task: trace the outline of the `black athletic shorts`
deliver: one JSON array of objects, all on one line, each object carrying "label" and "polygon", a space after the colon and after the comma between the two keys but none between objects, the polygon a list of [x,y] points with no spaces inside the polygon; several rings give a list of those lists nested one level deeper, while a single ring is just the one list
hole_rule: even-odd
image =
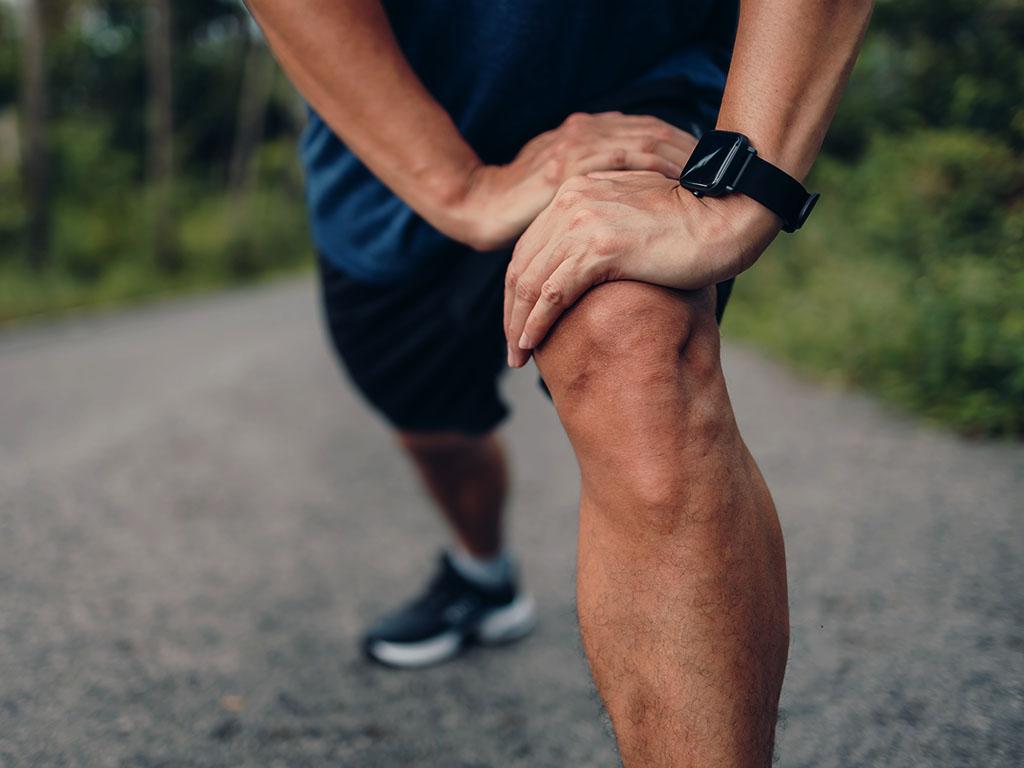
[{"label": "black athletic shorts", "polygon": [[[478,253],[452,240],[450,251],[413,275],[395,283],[379,284],[359,281],[322,257],[318,258],[325,321],[337,355],[361,394],[396,429],[412,432],[438,431],[482,434],[496,427],[509,413],[499,393],[498,381],[506,366],[506,344],[503,331],[504,274],[511,252]],[[619,110],[626,113],[654,115],[698,136],[714,124],[717,109],[713,99],[689,92],[686,84],[662,83],[655,86],[635,87],[591,105],[589,112]],[[731,280],[718,285],[716,315],[720,321],[733,284]]]}]

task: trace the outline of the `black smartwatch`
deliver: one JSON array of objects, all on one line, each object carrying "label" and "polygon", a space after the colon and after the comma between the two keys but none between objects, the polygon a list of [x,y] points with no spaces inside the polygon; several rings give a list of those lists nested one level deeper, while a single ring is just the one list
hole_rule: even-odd
[{"label": "black smartwatch", "polygon": [[702,136],[682,171],[678,182],[697,196],[720,196],[735,192],[746,195],[770,210],[782,220],[784,232],[795,232],[803,225],[819,199],[819,193],[809,194],[801,183],[777,167],[759,157],[744,135],[730,131],[712,130]]}]

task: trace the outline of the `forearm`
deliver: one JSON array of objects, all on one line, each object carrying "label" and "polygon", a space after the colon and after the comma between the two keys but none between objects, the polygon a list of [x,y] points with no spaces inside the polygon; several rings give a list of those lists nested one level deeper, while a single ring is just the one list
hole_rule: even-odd
[{"label": "forearm", "polygon": [[399,48],[379,0],[309,0],[299,5],[292,0],[248,0],[249,6],[281,64],[297,89],[332,129],[385,185],[434,225],[450,230],[452,205],[464,192],[468,177],[480,161],[443,108],[424,87]]},{"label": "forearm", "polygon": [[801,180],[809,171],[821,145],[858,52],[871,12],[872,0],[741,0],[739,24],[732,62],[717,127],[745,134],[761,156]]}]

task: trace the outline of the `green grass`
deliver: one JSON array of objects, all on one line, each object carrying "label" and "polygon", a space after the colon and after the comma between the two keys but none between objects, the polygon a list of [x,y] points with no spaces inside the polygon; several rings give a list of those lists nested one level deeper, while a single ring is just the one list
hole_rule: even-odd
[{"label": "green grass", "polygon": [[[258,184],[240,203],[233,200],[219,187],[193,180],[180,182],[174,197],[177,224],[176,265],[160,267],[154,259],[149,222],[152,200],[133,180],[128,164],[104,151],[104,133],[75,124],[73,149],[60,158],[61,183],[53,207],[49,264],[38,272],[26,268],[21,237],[25,215],[18,205],[0,206],[0,325],[10,325],[49,316],[143,302],[164,297],[254,282],[308,268],[313,262],[302,192],[291,141],[264,146],[260,152]],[[15,178],[0,176],[0,195],[17,200]]]},{"label": "green grass", "polygon": [[226,274],[190,273],[169,277],[147,267],[132,263],[121,264],[105,273],[100,279],[83,282],[65,274],[49,272],[37,274],[21,268],[0,267],[0,327],[10,327],[63,316],[100,311],[118,307],[142,304],[175,296],[207,292],[242,285],[255,284],[308,270],[312,264],[312,257],[242,277]]}]

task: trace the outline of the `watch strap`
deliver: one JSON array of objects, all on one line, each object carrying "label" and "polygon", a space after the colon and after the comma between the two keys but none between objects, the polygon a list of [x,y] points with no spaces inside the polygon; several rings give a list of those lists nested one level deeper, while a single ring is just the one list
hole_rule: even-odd
[{"label": "watch strap", "polygon": [[801,183],[777,167],[752,153],[738,177],[732,184],[732,189],[750,197],[776,214],[783,222],[783,229],[787,232],[793,232],[800,228],[809,215],[819,197],[818,193],[810,194]]}]

